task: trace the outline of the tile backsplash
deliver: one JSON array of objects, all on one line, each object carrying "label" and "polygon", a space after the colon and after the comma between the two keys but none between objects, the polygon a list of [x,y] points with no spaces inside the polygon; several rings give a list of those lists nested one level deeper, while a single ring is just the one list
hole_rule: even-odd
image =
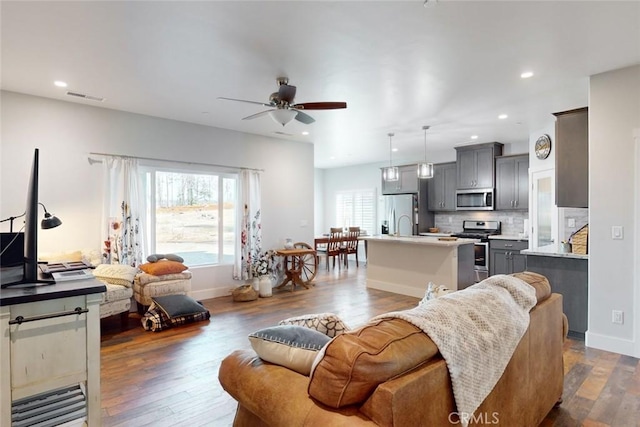
[{"label": "tile backsplash", "polygon": [[523,232],[525,218],[528,219],[528,212],[522,212],[516,211],[512,212],[504,211],[465,211],[463,212],[452,212],[435,214],[435,226],[439,228],[441,232],[461,232],[463,227],[462,224],[464,220],[501,221],[501,234],[512,235],[518,235]]},{"label": "tile backsplash", "polygon": [[570,236],[588,223],[589,212],[589,208],[559,208],[560,227],[559,233],[562,241],[569,241]]}]

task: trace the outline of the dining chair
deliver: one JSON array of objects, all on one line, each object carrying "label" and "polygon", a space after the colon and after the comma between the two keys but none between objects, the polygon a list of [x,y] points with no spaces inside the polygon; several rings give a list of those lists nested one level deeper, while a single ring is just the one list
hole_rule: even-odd
[{"label": "dining chair", "polygon": [[348,256],[351,254],[355,254],[356,262],[356,266],[359,267],[358,252],[358,238],[360,234],[360,227],[349,227],[348,231],[344,237],[344,241],[343,252],[345,267],[349,268],[348,267]]},{"label": "dining chair", "polygon": [[329,268],[329,257],[333,258],[333,266],[335,269],[335,257],[339,257],[339,261],[338,265],[340,266],[341,256],[343,252],[341,247],[343,240],[342,228],[335,228],[331,227],[330,232],[326,248],[322,249],[318,248],[317,251],[318,256],[322,255],[326,256],[326,265],[327,271]]}]

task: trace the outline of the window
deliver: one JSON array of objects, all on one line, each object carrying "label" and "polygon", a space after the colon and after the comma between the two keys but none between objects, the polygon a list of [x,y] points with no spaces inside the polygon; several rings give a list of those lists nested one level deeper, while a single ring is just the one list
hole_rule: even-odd
[{"label": "window", "polygon": [[336,226],[348,227],[353,226],[359,226],[361,231],[365,231],[369,234],[374,234],[375,228],[375,219],[376,215],[375,208],[375,189],[370,190],[345,191],[336,193]]},{"label": "window", "polygon": [[149,253],[176,254],[183,257],[187,266],[234,263],[236,233],[237,175],[212,171],[147,167],[145,176],[148,212]]}]

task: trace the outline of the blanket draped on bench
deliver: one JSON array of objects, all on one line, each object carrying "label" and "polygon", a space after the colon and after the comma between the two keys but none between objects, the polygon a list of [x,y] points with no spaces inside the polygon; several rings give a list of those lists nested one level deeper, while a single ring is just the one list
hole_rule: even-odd
[{"label": "blanket draped on bench", "polygon": [[447,364],[451,379],[453,392],[462,425],[467,426],[469,418],[461,415],[471,416],[491,391],[502,375],[518,344],[529,326],[529,310],[537,304],[535,289],[525,282],[512,276],[495,275],[462,291],[448,294],[436,299],[423,300],[418,307],[405,311],[391,312],[375,317],[372,321],[388,318],[400,318],[423,330],[435,343]]}]

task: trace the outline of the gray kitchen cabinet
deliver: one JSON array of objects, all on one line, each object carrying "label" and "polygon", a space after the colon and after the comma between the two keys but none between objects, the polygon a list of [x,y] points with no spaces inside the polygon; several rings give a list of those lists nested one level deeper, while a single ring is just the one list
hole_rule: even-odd
[{"label": "gray kitchen cabinet", "polygon": [[490,275],[501,274],[510,274],[527,270],[527,259],[526,255],[520,253],[520,251],[528,248],[528,241],[522,241],[494,239],[490,239],[489,248],[490,254],[489,271]]},{"label": "gray kitchen cabinet", "polygon": [[551,146],[555,147],[556,195],[556,206],[563,207],[588,208],[589,194],[588,179],[589,175],[588,122],[588,107],[568,111],[555,113],[556,119],[556,129],[555,143]]},{"label": "gray kitchen cabinet", "polygon": [[398,194],[418,193],[418,188],[417,165],[406,165],[402,166],[398,166],[399,172],[399,179],[396,181],[384,181],[384,168],[381,172],[381,186],[383,195]]},{"label": "gray kitchen cabinet", "polygon": [[494,188],[495,184],[495,156],[502,156],[503,144],[495,142],[479,144],[459,147],[455,147],[456,151],[457,177],[457,188],[462,189],[485,188]]},{"label": "gray kitchen cabinet", "polygon": [[528,210],[529,188],[528,170],[529,166],[529,155],[523,155],[500,157],[496,158],[496,210]]},{"label": "gray kitchen cabinet", "polygon": [[455,162],[450,163],[434,164],[434,177],[428,180],[428,209],[431,211],[455,211],[455,197],[457,185],[456,179],[457,171]]},{"label": "gray kitchen cabinet", "polygon": [[588,324],[588,259],[579,259],[567,257],[561,257],[534,255],[528,254],[527,259],[527,269],[545,276],[550,283],[552,292],[561,294],[563,298],[563,310],[568,320],[569,337],[584,339]]}]

